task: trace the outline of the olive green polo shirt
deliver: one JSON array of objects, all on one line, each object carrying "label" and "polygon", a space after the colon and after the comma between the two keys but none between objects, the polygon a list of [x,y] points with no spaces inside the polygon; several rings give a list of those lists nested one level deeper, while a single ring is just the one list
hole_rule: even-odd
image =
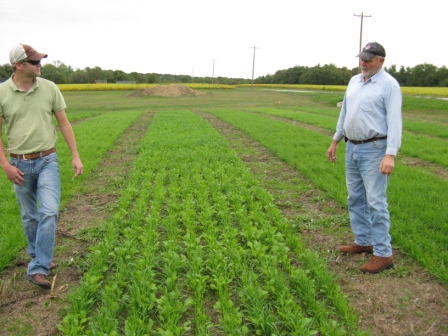
[{"label": "olive green polo shirt", "polygon": [[16,154],[25,154],[43,151],[50,149],[56,146],[57,136],[53,118],[54,113],[65,109],[66,107],[64,99],[58,87],[52,82],[42,78],[37,77],[31,89],[27,92],[19,89],[11,78],[0,85],[0,117],[3,118],[5,125],[5,132],[8,142],[7,150],[11,153]]}]

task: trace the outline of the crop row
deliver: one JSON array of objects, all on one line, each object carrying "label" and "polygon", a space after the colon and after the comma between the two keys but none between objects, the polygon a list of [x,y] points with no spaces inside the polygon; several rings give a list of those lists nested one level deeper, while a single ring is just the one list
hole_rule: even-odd
[{"label": "crop row", "polygon": [[[392,223],[391,230],[393,240],[395,247],[401,248],[437,276],[448,285],[448,252],[445,247],[448,243],[448,234],[446,204],[448,197],[448,181],[428,173],[424,168],[398,165],[389,183],[388,197]],[[326,159],[326,152],[332,137],[281,121],[269,119],[265,116],[258,114],[227,110],[217,110],[211,112],[245,132],[254,139],[258,141],[292,166],[296,168],[323,190],[325,190],[341,204],[346,205],[346,192],[344,177],[344,165],[345,145],[343,141],[339,146],[337,155],[340,159],[334,164],[330,164]],[[322,123],[330,123],[330,120],[325,121],[326,117],[295,113],[295,118],[316,124],[323,127]],[[436,151],[446,158],[446,146],[437,145],[437,141],[446,144],[446,140],[432,138],[433,148],[427,148],[429,153]],[[417,148],[411,148],[405,143],[403,149],[417,154],[426,149],[422,146],[417,153]],[[333,128],[336,121],[333,117]]]},{"label": "crop row", "polygon": [[303,248],[298,237],[292,234],[287,221],[273,204],[273,199],[258,183],[220,135],[200,117],[188,112],[164,112],[157,113],[142,143],[127,185],[119,201],[118,210],[112,218],[97,229],[100,240],[93,248],[86,265],[87,269],[80,286],[70,297],[71,305],[59,329],[66,335],[112,335],[116,334],[137,335],[227,334],[236,335],[314,335],[318,333],[327,335],[362,334],[356,327],[357,319],[323,261],[314,253]]}]

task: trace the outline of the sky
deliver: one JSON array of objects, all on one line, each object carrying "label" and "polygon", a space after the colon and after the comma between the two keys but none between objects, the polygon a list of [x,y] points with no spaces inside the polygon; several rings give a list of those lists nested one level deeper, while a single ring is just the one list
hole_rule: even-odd
[{"label": "sky", "polygon": [[417,4],[402,0],[342,0],[312,0],[308,1],[288,0],[157,0],[39,0],[0,0],[0,64],[9,64],[9,51],[19,43],[29,44],[39,52],[49,54],[42,64],[59,61],[75,69],[100,67],[104,70],[120,70],[127,72],[185,75],[203,77],[256,78],[296,66],[312,66],[330,64],[351,69],[357,67],[362,25],[362,46],[375,40],[386,48],[386,66],[412,67],[426,62],[437,67],[448,66],[448,37],[444,0],[427,0]]}]

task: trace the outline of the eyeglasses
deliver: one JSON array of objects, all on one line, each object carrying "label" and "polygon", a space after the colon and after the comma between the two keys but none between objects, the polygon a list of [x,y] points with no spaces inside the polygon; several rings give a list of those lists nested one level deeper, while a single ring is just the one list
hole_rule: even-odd
[{"label": "eyeglasses", "polygon": [[23,61],[20,63],[24,63],[26,62],[31,64],[35,66],[41,63],[41,61],[26,60],[27,61]]}]

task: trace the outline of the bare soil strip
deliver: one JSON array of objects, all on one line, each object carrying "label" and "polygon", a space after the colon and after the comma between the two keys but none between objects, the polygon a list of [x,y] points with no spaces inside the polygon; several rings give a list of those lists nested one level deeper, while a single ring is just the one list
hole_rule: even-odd
[{"label": "bare soil strip", "polygon": [[98,168],[94,170],[89,178],[85,180],[85,191],[74,196],[60,213],[55,248],[55,261],[59,265],[50,275],[49,280],[55,282],[53,291],[44,290],[26,281],[24,277],[28,260],[24,250],[11,268],[7,268],[1,275],[0,300],[0,335],[4,336],[33,335],[61,335],[56,326],[61,323],[64,308],[68,305],[67,294],[78,285],[83,273],[80,264],[88,251],[88,247],[94,243],[87,237],[83,237],[80,233],[85,229],[96,227],[112,214],[112,210],[117,201],[119,194],[119,188],[125,181],[138,153],[138,147],[153,117],[153,113],[146,113],[136,120],[116,142]]},{"label": "bare soil strip", "polygon": [[[199,113],[225,137],[250,170],[273,195],[284,215],[294,223],[299,219],[306,223],[297,232],[310,249],[317,251],[322,257],[327,259],[328,265],[335,276],[353,308],[360,316],[360,327],[369,330],[375,335],[448,335],[448,290],[422,268],[398,249],[394,249],[396,261],[394,269],[375,275],[362,274],[358,269],[371,256],[366,254],[351,256],[342,255],[335,251],[338,245],[351,242],[353,237],[347,224],[337,220],[339,215],[346,210],[329,200],[318,189],[301,189],[300,184],[310,184],[300,173],[280,160],[268,150],[239,130],[210,114]],[[297,182],[296,190],[283,187]],[[270,179],[277,180],[277,184],[270,183]],[[302,123],[290,122],[302,127]],[[275,185],[282,186],[277,190]]]}]

